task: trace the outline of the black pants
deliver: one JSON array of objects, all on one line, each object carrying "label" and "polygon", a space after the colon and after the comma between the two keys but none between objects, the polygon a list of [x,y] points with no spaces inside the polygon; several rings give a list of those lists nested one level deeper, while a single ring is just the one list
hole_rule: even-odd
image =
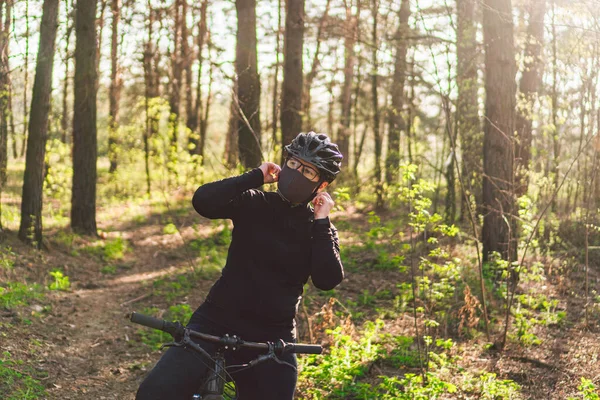
[{"label": "black pants", "polygon": [[[203,356],[190,349],[171,347],[164,354],[139,387],[135,400],[190,400],[195,392],[196,394],[209,373],[208,366],[211,362]],[[235,368],[230,371],[236,385],[239,400],[292,400],[294,394],[297,378],[297,372],[289,366],[281,365],[271,360],[250,368],[235,372]],[[254,350],[243,349],[235,352],[231,351],[225,352],[226,366],[243,364],[255,358],[259,353]],[[194,321],[188,325],[191,329],[214,335],[223,335],[222,330],[217,327],[209,320],[195,317]],[[196,342],[210,354],[214,354],[216,348],[214,344],[202,341]],[[296,366],[296,356],[292,354],[280,357],[281,360]]]}]

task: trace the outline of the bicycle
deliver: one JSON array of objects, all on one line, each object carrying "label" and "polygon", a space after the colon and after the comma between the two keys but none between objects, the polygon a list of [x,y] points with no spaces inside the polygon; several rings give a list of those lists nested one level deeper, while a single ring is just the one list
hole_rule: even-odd
[{"label": "bicycle", "polygon": [[[248,342],[235,335],[226,334],[221,337],[198,332],[183,326],[180,322],[172,322],[133,312],[129,316],[130,321],[147,327],[163,331],[171,335],[175,341],[164,344],[161,348],[173,346],[189,348],[205,357],[209,360],[209,374],[204,383],[199,386],[199,393],[193,395],[192,400],[237,400],[237,393],[234,385],[230,385],[233,380],[227,369],[235,368],[250,368],[258,364],[271,360],[296,370],[295,366],[279,359],[278,356],[290,353],[303,354],[321,354],[323,349],[320,345],[288,343],[281,340],[277,342]],[[244,348],[265,351],[265,353],[243,365],[226,366],[225,357],[225,351],[235,351]],[[218,345],[216,352],[212,356],[191,339],[198,338]]]}]

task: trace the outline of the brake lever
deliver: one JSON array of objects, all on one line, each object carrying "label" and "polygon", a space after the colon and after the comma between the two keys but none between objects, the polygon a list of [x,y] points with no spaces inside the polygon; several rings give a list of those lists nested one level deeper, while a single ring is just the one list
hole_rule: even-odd
[{"label": "brake lever", "polygon": [[171,347],[182,347],[184,346],[183,343],[179,342],[170,342],[161,345],[160,350],[163,350],[164,348]]},{"label": "brake lever", "polygon": [[274,359],[278,364],[287,366],[291,368],[295,371],[297,372],[297,368],[293,365],[292,364],[285,361],[281,360],[277,357],[275,355]]},{"label": "brake lever", "polygon": [[249,367],[251,367],[269,360],[270,359],[278,360],[277,359],[277,357],[276,357],[274,352],[272,351],[267,354],[263,355],[261,355],[254,360],[250,361],[248,364]]}]

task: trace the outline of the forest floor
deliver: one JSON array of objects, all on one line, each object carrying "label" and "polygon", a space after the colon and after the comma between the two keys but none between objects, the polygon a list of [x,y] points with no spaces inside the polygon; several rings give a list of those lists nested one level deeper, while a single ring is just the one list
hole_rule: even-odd
[{"label": "forest floor", "polygon": [[[12,305],[0,306],[0,359],[6,365],[39,381],[50,399],[132,399],[141,380],[160,356],[160,351],[140,341],[140,328],[126,320],[127,313],[151,309],[166,310],[172,304],[188,304],[193,309],[200,304],[212,283],[218,276],[227,243],[220,238],[226,226],[203,219],[194,213],[187,198],[174,199],[172,206],[155,214],[151,206],[125,204],[101,209],[98,217],[101,239],[85,238],[70,234],[67,229],[53,228],[48,231],[44,250],[37,251],[19,241],[14,231],[4,231],[0,245],[3,255],[12,265],[0,267],[0,288],[10,282],[39,283],[40,297],[31,295],[21,303],[14,297]],[[584,326],[582,313],[584,282],[581,268],[562,269],[559,260],[546,259],[544,266],[547,278],[542,287],[549,298],[558,299],[558,308],[566,312],[567,318],[563,323],[532,328],[541,343],[527,346],[510,339],[503,353],[485,351],[485,336],[481,334],[467,338],[455,337],[451,355],[460,357],[461,368],[474,372],[488,371],[519,383],[523,399],[564,399],[577,394],[581,376],[597,384],[600,377],[600,354],[599,315],[595,307]],[[354,309],[339,308],[338,317],[345,312],[355,315],[355,322],[383,317],[386,333],[414,335],[413,320],[410,312],[399,314],[381,312],[390,304],[399,282],[406,281],[406,274],[365,266],[373,262],[373,255],[353,252],[344,262],[348,264],[345,281],[334,291],[339,304],[354,304]],[[310,340],[307,321],[311,321],[313,340],[324,341],[325,324],[318,324],[315,316],[331,305],[331,293],[320,293],[309,287],[299,318],[300,339]],[[340,230],[342,247],[361,246],[359,232],[369,229],[366,212],[350,209],[335,214],[333,219]],[[49,273],[59,268],[70,279],[71,287],[66,291],[44,289],[54,280]],[[371,376],[407,373],[376,364],[371,367]],[[599,264],[591,270],[591,289],[598,290]],[[15,390],[3,384],[0,372],[0,396]],[[126,243],[124,247],[111,254],[110,243]],[[137,214],[125,221],[129,208],[136,208]],[[207,249],[218,245],[221,253],[213,254]],[[395,215],[382,215],[382,224]],[[27,390],[28,383],[22,380],[18,384]],[[32,394],[21,398],[37,398]]]}]

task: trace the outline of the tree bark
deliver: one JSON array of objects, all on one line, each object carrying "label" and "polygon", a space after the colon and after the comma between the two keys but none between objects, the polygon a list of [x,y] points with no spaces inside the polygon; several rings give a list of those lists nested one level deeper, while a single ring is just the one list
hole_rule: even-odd
[{"label": "tree bark", "polygon": [[184,29],[185,17],[182,10],[183,4],[186,0],[175,0],[174,5],[174,14],[173,19],[174,23],[173,38],[173,49],[171,55],[171,68],[170,87],[169,100],[170,112],[169,123],[171,148],[169,152],[169,157],[172,162],[176,156],[178,148],[179,119],[180,115],[181,89],[183,70],[182,66],[183,62],[181,55],[181,50],[182,44],[181,33]]},{"label": "tree bark", "polygon": [[74,89],[73,140],[73,176],[71,226],[75,232],[91,235],[97,235],[96,218],[97,140],[96,115],[96,91],[97,87],[96,60],[96,32],[95,25],[97,0],[77,0],[75,29],[76,35]]},{"label": "tree bark", "polygon": [[[10,76],[9,53],[9,42],[13,1],[11,0],[0,0],[0,101],[0,168],[2,171],[2,180],[0,180],[0,196],[2,192],[2,188],[5,183],[7,163],[9,155],[8,142],[8,137],[10,133],[12,137],[12,147],[13,159],[18,157],[16,141],[16,135],[12,110],[12,86]],[[3,12],[1,8],[5,4],[5,12],[4,21],[2,21]],[[0,221],[0,230],[1,228],[1,219]]]},{"label": "tree bark", "polygon": [[386,160],[386,181],[388,185],[396,183],[398,176],[400,160],[400,137],[402,132],[406,130],[406,124],[402,115],[404,103],[404,89],[407,65],[406,60],[408,45],[409,24],[408,23],[411,12],[409,0],[402,0],[401,6],[398,14],[399,20],[399,25],[394,38],[396,45],[396,49],[392,87],[392,103],[389,113],[389,131],[388,150]]},{"label": "tree bark", "polygon": [[[555,0],[552,0],[552,74],[553,78],[551,98],[552,112],[552,129],[551,133],[553,153],[552,168],[554,188],[557,188],[559,184],[559,173],[560,151],[558,112],[558,72],[557,39],[555,17]],[[557,208],[557,196],[552,198],[551,209],[552,212],[556,212]]]},{"label": "tree bark", "polygon": [[[70,39],[73,28],[73,23],[71,18],[67,18],[65,22],[66,26],[64,57],[65,71],[62,88],[62,104],[61,125],[62,143],[68,143],[69,139],[69,119],[68,104],[69,82],[69,78],[71,59],[71,54],[69,50]],[[65,15],[70,16],[70,10],[72,7],[72,3],[67,0],[65,2]]]},{"label": "tree bark", "polygon": [[479,84],[478,79],[478,54],[476,37],[477,27],[475,16],[476,2],[472,0],[457,0],[457,85],[458,89],[457,116],[458,132],[461,142],[462,164],[461,169],[462,181],[465,186],[463,189],[465,196],[461,196],[461,210],[460,217],[463,222],[468,216],[468,209],[471,197],[475,199],[475,204],[479,207],[482,201],[482,168],[481,156],[483,152],[483,138],[479,116],[478,93]]},{"label": "tree bark", "polygon": [[379,0],[374,0],[373,3],[372,15],[373,19],[372,30],[372,65],[373,71],[371,76],[372,80],[371,88],[372,90],[373,114],[374,147],[375,151],[375,156],[374,179],[376,195],[376,209],[382,209],[384,205],[383,196],[383,189],[381,165],[382,147],[382,143],[380,121],[380,114],[378,92],[378,77],[379,69],[377,53],[378,45],[378,26]]},{"label": "tree bark", "polygon": [[101,59],[102,51],[102,45],[103,33],[105,22],[105,11],[109,0],[100,0],[100,15],[95,21],[97,32],[97,36],[96,42],[97,40],[96,51],[96,75],[100,77],[100,70],[99,68]]},{"label": "tree bark", "polygon": [[346,12],[344,46],[345,61],[344,62],[344,81],[341,92],[341,119],[338,131],[337,143],[341,152],[345,157],[349,157],[350,130],[352,103],[352,88],[354,77],[354,68],[356,61],[355,47],[359,23],[358,15],[360,14],[361,1],[357,1],[357,11],[356,15],[353,14],[351,4],[346,3]]},{"label": "tree bark", "polygon": [[[12,0],[2,0],[0,3],[0,89],[0,195],[6,183],[7,177],[8,155],[8,141],[10,113],[10,78],[9,55],[9,43],[11,16]],[[4,17],[2,9],[5,5],[6,9],[6,14]]]},{"label": "tree bark", "polygon": [[[305,0],[286,0],[286,7],[285,31],[284,40],[284,59],[282,88],[281,117],[282,142],[284,146],[290,143],[299,134],[302,129],[302,118],[301,114],[302,104],[303,82],[303,58],[305,3]],[[283,165],[285,154],[284,148],[282,148],[281,161],[281,165]]]},{"label": "tree bark", "polygon": [[118,60],[119,37],[120,5],[120,0],[111,0],[112,21],[111,32],[111,81],[109,89],[109,127],[108,150],[108,154],[110,162],[109,172],[113,173],[117,170],[118,162],[118,154],[119,136],[117,131],[118,126],[120,94],[122,85],[122,81],[120,75]]},{"label": "tree bark", "polygon": [[15,126],[13,107],[13,90],[12,83],[9,79],[8,96],[8,105],[9,123],[10,133],[12,137],[12,151],[14,159],[18,158],[17,143],[17,134]]},{"label": "tree bark", "polygon": [[336,51],[335,53],[334,62],[333,66],[331,70],[331,76],[327,85],[327,89],[329,97],[329,101],[327,115],[327,132],[333,133],[334,125],[334,110],[336,101],[334,94],[334,90],[336,86],[336,81],[335,76],[338,70],[339,58]]},{"label": "tree bark", "polygon": [[148,23],[147,27],[148,31],[146,43],[144,44],[143,63],[145,90],[144,100],[145,102],[145,108],[146,124],[143,136],[147,194],[151,195],[150,153],[150,138],[154,136],[158,131],[158,118],[152,110],[151,105],[152,100],[159,96],[158,80],[154,62],[156,58],[154,52],[154,44],[153,29],[156,13],[152,6],[151,0],[148,0],[147,5],[149,12]]},{"label": "tree bark", "polygon": [[225,155],[224,157],[226,165],[230,168],[234,168],[238,159],[239,152],[238,148],[239,122],[238,109],[236,99],[237,83],[234,79],[232,91],[232,98],[230,104],[230,115],[228,125],[228,130],[225,145]]},{"label": "tree bark", "polygon": [[[193,83],[192,68],[193,59],[192,58],[192,51],[189,42],[190,31],[187,26],[188,4],[188,0],[182,0],[182,7],[181,32],[181,57],[182,79],[182,89],[185,96],[186,127],[189,128],[187,123],[190,116],[194,111],[194,107],[192,87]],[[196,133],[188,129],[187,134],[187,141],[189,145],[191,139]],[[191,146],[188,146],[188,152],[192,153]]]},{"label": "tree bark", "polygon": [[26,162],[23,186],[21,208],[21,221],[18,235],[21,240],[29,242],[33,240],[40,248],[42,243],[42,207],[45,154],[48,126],[48,117],[50,109],[50,100],[52,89],[52,78],[56,36],[58,25],[58,14],[59,0],[44,0],[40,32],[40,38],[32,97],[29,126],[29,134],[27,140]]},{"label": "tree bark", "polygon": [[[208,126],[208,122],[212,101],[212,97],[213,75],[214,67],[212,64],[211,51],[211,47],[209,42],[208,51],[208,58],[210,66],[209,71],[209,75],[208,90],[206,98],[205,106],[203,109],[204,113],[199,116],[200,120],[199,133],[200,140],[199,145],[199,153],[198,153],[201,157],[201,165],[205,165],[205,151],[207,135]],[[210,31],[208,34],[210,38]]]},{"label": "tree bark", "polygon": [[[320,64],[319,60],[321,43],[322,43],[324,28],[326,22],[328,18],[331,0],[326,0],[325,9],[320,19],[317,33],[315,49],[310,70],[306,77],[303,89],[302,100],[302,108],[305,119],[305,131],[309,131],[314,129],[311,116],[311,92],[312,84],[318,73],[318,69]],[[331,135],[333,132],[329,132]]]},{"label": "tree bark", "polygon": [[524,65],[519,87],[520,92],[518,110],[516,117],[516,129],[517,139],[515,143],[515,155],[516,161],[515,180],[517,197],[527,194],[529,181],[528,174],[530,168],[532,133],[533,109],[543,77],[543,65],[544,19],[546,4],[546,0],[537,0],[529,5],[529,21],[524,52]]},{"label": "tree bark", "polygon": [[[196,97],[193,109],[188,110],[186,124],[191,133],[189,139],[190,154],[197,154],[203,156],[203,149],[200,145],[199,119],[201,118],[203,112],[202,89],[202,82],[203,64],[204,60],[203,55],[203,50],[207,35],[207,14],[208,0],[204,0],[201,5],[200,12],[200,16],[198,24],[197,49],[198,54],[197,58],[198,62],[198,67],[196,93]],[[191,75],[191,68],[189,71]],[[190,86],[191,84],[191,77],[190,79]]]},{"label": "tree bark", "polygon": [[257,68],[256,7],[256,0],[236,0],[236,8],[238,20],[237,33],[236,56],[237,91],[234,105],[237,109],[236,114],[238,118],[238,147],[240,161],[245,168],[252,168],[259,165],[262,158],[260,140],[261,135],[260,112],[260,79]]},{"label": "tree bark", "polygon": [[28,129],[28,120],[29,104],[27,94],[28,94],[29,60],[30,35],[29,12],[29,0],[25,0],[25,22],[26,26],[25,37],[25,55],[23,71],[24,71],[23,108],[23,124],[21,152],[21,157],[25,156],[26,144],[26,140]]},{"label": "tree bark", "polygon": [[[360,189],[360,184],[358,172],[358,168],[366,139],[367,134],[369,127],[369,121],[363,108],[361,115],[363,119],[363,130],[359,140],[358,130],[357,132],[359,109],[358,105],[361,98],[361,93],[363,93],[362,86],[363,82],[362,79],[362,62],[363,58],[359,58],[356,69],[353,105],[354,112],[352,116],[353,122],[353,134],[354,138],[353,153],[353,165],[352,169],[353,173],[353,177],[356,185],[357,193]],[[360,41],[360,30],[357,37],[357,41]]]},{"label": "tree bark", "polygon": [[278,16],[276,38],[276,55],[273,85],[272,112],[272,131],[271,136],[272,144],[271,148],[275,150],[280,143],[278,139],[278,129],[279,107],[279,72],[280,64],[281,42],[281,20],[282,14],[281,10],[282,6],[282,0],[278,0]]},{"label": "tree bark", "polygon": [[485,0],[483,13],[486,77],[485,83],[486,93],[483,160],[484,171],[483,196],[484,218],[482,236],[484,261],[490,258],[490,252],[498,252],[504,260],[516,260],[516,247],[514,242],[515,222],[513,215],[515,207],[513,180],[515,109],[516,95],[514,45],[511,0]]}]

